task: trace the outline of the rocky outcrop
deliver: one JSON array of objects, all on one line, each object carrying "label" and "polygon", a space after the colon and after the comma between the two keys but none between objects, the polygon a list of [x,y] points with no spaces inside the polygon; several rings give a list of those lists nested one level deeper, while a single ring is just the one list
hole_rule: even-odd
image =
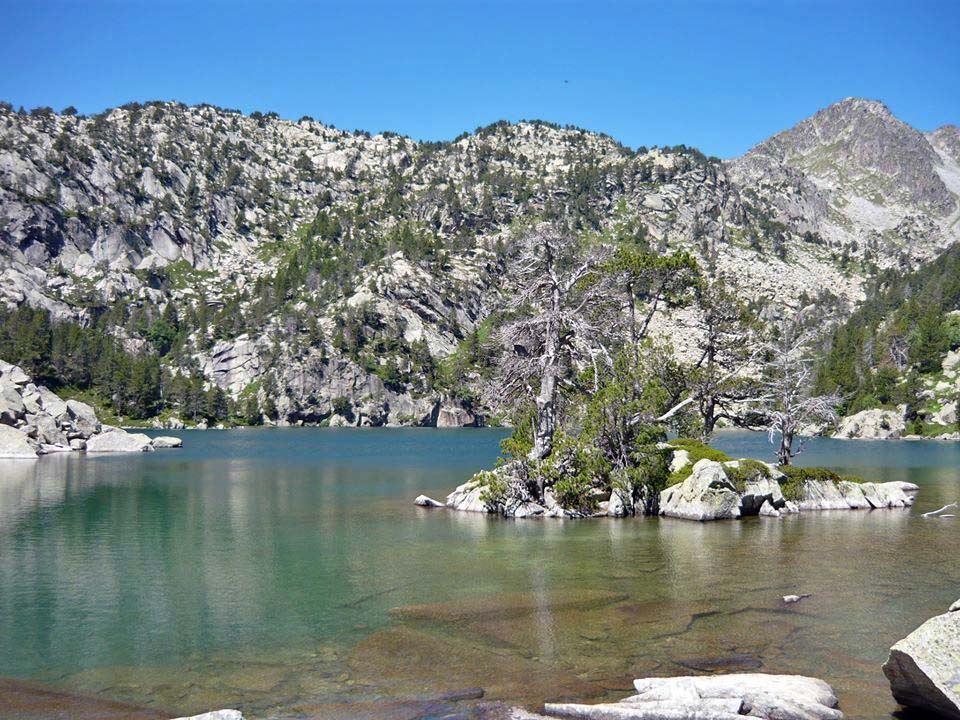
[{"label": "rocky outcrop", "polygon": [[894,698],[902,705],[956,720],[960,718],[960,613],[960,600],[948,612],[930,619],[891,648],[888,659],[882,668],[889,681]]},{"label": "rocky outcrop", "polygon": [[590,720],[731,720],[745,716],[775,720],[841,720],[843,714],[837,709],[838,701],[831,687],[821,680],[804,676],[745,673],[727,675],[637,679],[634,683],[637,693],[618,702],[591,705],[568,703],[546,703],[543,710],[550,717]]},{"label": "rocky outcrop", "polygon": [[695,464],[689,477],[681,483],[665,489],[660,495],[660,514],[666,516],[699,521],[725,519],[735,519],[741,517],[741,497],[736,488],[730,481],[720,463],[708,460],[700,460]]},{"label": "rocky outcrop", "polygon": [[703,459],[694,464],[690,475],[682,482],[667,488],[660,494],[660,515],[698,521],[738,518],[751,515],[775,517],[802,511],[902,508],[913,505],[917,485],[901,482],[877,483],[813,478],[793,481],[789,500],[783,493],[782,483],[787,483],[787,476],[775,468],[756,463],[758,468],[766,467],[766,472],[753,474],[738,487],[729,478],[744,461],[720,462]]},{"label": "rocky outcrop", "polygon": [[833,437],[843,439],[899,439],[905,434],[906,428],[903,410],[899,408],[895,410],[873,409],[863,411],[843,418],[838,425]]},{"label": "rocky outcrop", "polygon": [[149,452],[156,448],[180,447],[183,443],[179,438],[163,437],[152,440],[144,434],[129,433],[122,429],[101,425],[92,407],[73,398],[65,401],[43,386],[35,386],[22,368],[0,361],[0,458],[36,458],[40,455],[73,451],[102,452]]}]

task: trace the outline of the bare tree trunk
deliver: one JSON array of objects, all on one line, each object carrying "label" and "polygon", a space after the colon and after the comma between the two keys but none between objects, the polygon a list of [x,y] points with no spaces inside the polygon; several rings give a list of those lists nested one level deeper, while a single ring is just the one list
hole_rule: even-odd
[{"label": "bare tree trunk", "polygon": [[781,433],[781,439],[779,448],[777,454],[779,465],[790,465],[792,457],[792,447],[794,436],[793,430],[785,429]]}]

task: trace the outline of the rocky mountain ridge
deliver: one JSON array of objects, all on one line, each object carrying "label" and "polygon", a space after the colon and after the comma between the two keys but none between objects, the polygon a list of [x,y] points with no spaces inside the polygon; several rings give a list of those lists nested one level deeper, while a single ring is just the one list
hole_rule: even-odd
[{"label": "rocky mountain ridge", "polygon": [[[162,360],[174,372],[196,371],[237,399],[252,397],[276,404],[276,421],[351,424],[472,424],[480,421],[456,357],[486,331],[484,323],[510,293],[512,239],[536,218],[559,219],[584,232],[639,239],[659,251],[688,250],[709,270],[729,276],[769,320],[804,312],[842,318],[860,298],[870,268],[921,262],[960,237],[959,132],[950,125],[926,136],[901,123],[880,103],[849,99],[835,105],[727,163],[685,147],[631,150],[604,135],[539,122],[497,123],[447,143],[421,143],[388,133],[345,132],[305,117],[294,123],[275,116],[164,102],[128,105],[89,118],[42,108],[26,113],[0,108],[0,298],[7,307],[28,304],[85,325],[108,315],[112,331],[133,351],[154,350],[151,330],[172,303],[182,336]],[[658,327],[683,353],[686,321],[682,313],[660,319]]]}]

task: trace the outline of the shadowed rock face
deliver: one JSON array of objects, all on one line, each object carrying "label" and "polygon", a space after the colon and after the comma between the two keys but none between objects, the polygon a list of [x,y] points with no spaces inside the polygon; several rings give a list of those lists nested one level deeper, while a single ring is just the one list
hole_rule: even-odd
[{"label": "shadowed rock face", "polygon": [[945,718],[960,719],[960,612],[952,609],[948,612],[930,619],[905,638],[896,643],[891,649],[889,657],[882,669],[889,681],[894,698],[902,705],[937,713]]}]

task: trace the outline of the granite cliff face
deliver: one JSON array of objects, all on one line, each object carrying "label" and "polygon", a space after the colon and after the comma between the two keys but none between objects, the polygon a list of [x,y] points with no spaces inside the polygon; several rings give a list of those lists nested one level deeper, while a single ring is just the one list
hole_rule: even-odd
[{"label": "granite cliff face", "polygon": [[[684,147],[630,150],[607,136],[538,122],[498,123],[447,143],[420,143],[396,135],[347,132],[316,122],[172,103],[131,104],[93,117],[0,108],[0,301],[9,307],[25,303],[86,325],[109,312],[117,335],[132,349],[147,347],[148,327],[171,302],[189,327],[189,341],[163,361],[168,367],[197,369],[233,396],[272,397],[281,421],[347,424],[428,424],[479,421],[468,394],[455,391],[467,378],[439,381],[512,289],[511,240],[536,218],[564,218],[584,231],[641,236],[657,250],[689,249],[707,266],[729,275],[771,317],[813,309],[827,317],[843,316],[862,295],[863,278],[871,263],[882,266],[921,261],[958,238],[958,130],[948,126],[926,136],[898,121],[879,103],[847,99],[726,164]],[[683,352],[684,318],[676,315],[658,324]]]}]

